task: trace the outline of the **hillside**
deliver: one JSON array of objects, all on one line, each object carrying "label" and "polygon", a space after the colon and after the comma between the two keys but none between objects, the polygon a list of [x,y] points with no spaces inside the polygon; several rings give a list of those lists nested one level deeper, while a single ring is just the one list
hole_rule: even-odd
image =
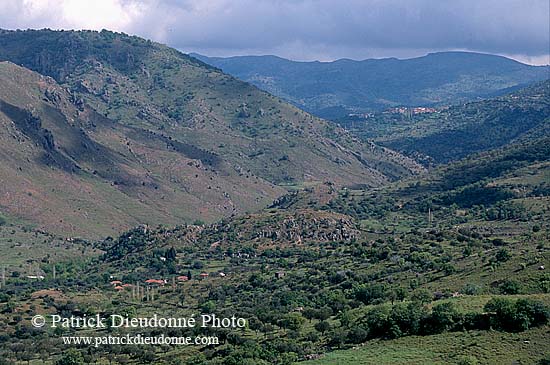
[{"label": "hillside", "polygon": [[196,54],[191,55],[228,73],[287,100],[303,109],[325,118],[334,119],[345,116],[349,113],[362,113],[381,110],[396,106],[422,106],[451,104],[499,95],[533,82],[548,79],[548,67],[538,67],[526,65],[504,57],[484,54],[461,52],[442,52],[411,59],[370,59],[362,61],[343,59],[332,62],[296,62],[273,56],[244,56],[224,58],[203,56]]},{"label": "hillside", "polygon": [[2,164],[3,183],[0,206],[5,215],[24,219],[54,231],[73,235],[108,234],[142,223],[159,224],[174,224],[198,219],[208,221],[261,208],[285,192],[283,186],[330,181],[340,186],[356,184],[377,186],[422,170],[415,162],[383,147],[365,145],[344,130],[299,110],[266,93],[170,48],[135,37],[109,32],[0,31],[0,59],[10,62],[2,62],[0,76],[1,120],[5,126],[0,149],[9,163]]},{"label": "hillside", "polygon": [[501,147],[513,142],[547,135],[550,121],[550,81],[543,81],[505,95],[490,99],[435,109],[428,112],[416,113],[411,108],[392,112],[375,113],[367,118],[348,117],[339,120],[338,123],[344,126],[361,139],[375,142],[427,161],[443,163],[463,158],[471,154]]},{"label": "hillside", "polygon": [[[208,329],[207,334],[223,340],[218,346],[169,346],[144,350],[130,347],[120,353],[116,347],[101,347],[92,352],[80,347],[81,356],[96,361],[202,364],[287,364],[314,359],[311,364],[411,363],[416,364],[497,364],[507,360],[536,363],[548,357],[544,345],[550,319],[550,282],[545,268],[550,264],[548,179],[550,158],[548,137],[508,146],[436,169],[421,177],[377,189],[338,189],[328,183],[287,195],[271,208],[244,216],[228,218],[211,225],[184,225],[154,229],[139,226],[115,238],[108,238],[87,247],[103,253],[85,262],[45,262],[39,265],[45,276],[44,282],[33,283],[17,278],[8,279],[9,299],[14,311],[5,303],[0,323],[19,322],[20,331],[4,326],[18,344],[48,344],[44,358],[63,359],[66,350],[50,331],[37,332],[30,338],[26,334],[31,313],[80,313],[83,307],[106,313],[121,311],[141,316],[188,316],[194,313],[213,313],[219,317],[237,315],[248,319],[246,329]],[[8,358],[19,358],[24,352],[11,351],[7,344],[0,346]],[[170,335],[197,335],[192,329],[172,329]],[[113,289],[111,276],[128,286]],[[150,277],[167,283],[159,286],[145,283]],[[153,335],[157,329],[140,329],[140,334]],[[55,263],[58,278],[51,275]],[[33,308],[18,317],[25,308]]]},{"label": "hillside", "polygon": [[0,65],[0,122],[2,126],[0,153],[3,162],[0,168],[2,183],[0,205],[7,215],[34,223],[46,230],[71,235],[100,235],[117,232],[142,223],[159,224],[175,224],[196,219],[210,220],[242,210],[253,209],[269,202],[283,191],[264,180],[256,178],[244,179],[236,172],[220,164],[221,175],[186,150],[186,146],[155,133],[118,125],[81,103],[74,104],[74,97],[52,79],[3,61]]},{"label": "hillside", "polygon": [[[546,344],[550,328],[550,145],[548,80],[489,100],[470,102],[426,113],[376,113],[360,120],[339,120],[347,129],[317,118],[193,58],[159,44],[117,33],[115,32],[0,31],[0,288],[0,364],[157,364],[161,365],[430,364],[547,364],[550,358]],[[34,327],[36,314],[48,319],[55,314],[68,318],[119,315],[135,318],[243,317],[244,327],[148,325],[132,328]],[[187,344],[137,345],[96,342],[105,338],[132,338],[195,338]],[[387,146],[396,147],[431,166],[428,170]],[[71,345],[63,335],[92,340]],[[500,59],[498,68],[505,70],[510,60]]]}]

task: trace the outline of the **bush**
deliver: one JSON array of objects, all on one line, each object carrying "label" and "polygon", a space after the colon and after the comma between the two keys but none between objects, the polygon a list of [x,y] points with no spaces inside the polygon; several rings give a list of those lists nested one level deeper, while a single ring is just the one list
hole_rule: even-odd
[{"label": "bush", "polygon": [[316,323],[314,327],[317,331],[323,333],[323,334],[331,328],[329,322],[325,321],[321,321],[317,323]]},{"label": "bush", "polygon": [[402,335],[411,335],[418,334],[422,325],[422,321],[427,317],[427,311],[419,302],[414,302],[407,305],[401,304],[394,306],[392,309],[389,320],[392,324],[398,326]]},{"label": "bush", "polygon": [[468,295],[478,295],[483,293],[483,288],[479,285],[471,283],[467,283],[461,291],[461,293]]},{"label": "bush", "polygon": [[82,355],[78,350],[74,349],[68,349],[65,353],[60,359],[55,362],[56,365],[79,365],[84,364],[84,360]]},{"label": "bush", "polygon": [[505,262],[509,260],[512,256],[506,249],[500,249],[496,254],[495,258],[497,262]]},{"label": "bush", "polygon": [[422,304],[430,303],[431,302],[433,298],[433,294],[429,291],[426,289],[417,289],[411,296],[411,300],[415,302],[418,302]]},{"label": "bush", "polygon": [[509,295],[513,295],[518,294],[522,291],[522,287],[520,283],[514,280],[510,279],[508,279],[503,282],[499,287],[501,294]]},{"label": "bush", "polygon": [[458,359],[457,364],[458,365],[474,365],[479,364],[478,360],[475,357],[471,356],[462,356]]},{"label": "bush", "polygon": [[369,335],[372,338],[386,337],[388,327],[389,313],[388,309],[384,307],[376,307],[367,313],[366,318],[367,324],[370,332]]},{"label": "bush", "polygon": [[360,326],[356,326],[349,331],[347,337],[347,342],[357,344],[365,342],[368,338],[368,330]]},{"label": "bush", "polygon": [[430,329],[429,333],[440,333],[444,331],[451,330],[461,321],[460,315],[455,307],[453,303],[447,302],[449,303],[444,303],[434,306],[432,313],[428,320],[428,328]]},{"label": "bush", "polygon": [[538,361],[538,365],[550,365],[550,354],[547,355],[543,358]]},{"label": "bush", "polygon": [[385,286],[381,284],[372,284],[370,285],[364,285],[360,286],[355,289],[355,298],[365,304],[371,304],[377,301],[383,300],[387,296],[387,291]]},{"label": "bush", "polygon": [[533,327],[541,326],[547,324],[550,318],[550,309],[546,306],[542,302],[530,299],[519,299],[515,302],[509,299],[501,298],[493,298],[484,307],[486,312],[489,312],[491,326],[495,329],[512,332],[518,332],[526,330]]}]

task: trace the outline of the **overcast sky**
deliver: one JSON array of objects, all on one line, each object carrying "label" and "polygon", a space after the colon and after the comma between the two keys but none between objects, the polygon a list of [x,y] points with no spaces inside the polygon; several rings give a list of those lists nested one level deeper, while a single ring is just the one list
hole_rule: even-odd
[{"label": "overcast sky", "polygon": [[359,59],[389,57],[407,58],[445,50],[467,50],[505,55],[530,64],[549,64],[550,11],[548,0],[229,0],[0,0],[0,27],[10,29],[43,28],[62,29],[108,29],[134,34],[162,42],[186,52],[196,52],[212,56],[259,54],[272,54],[296,60],[331,60],[341,58]]}]

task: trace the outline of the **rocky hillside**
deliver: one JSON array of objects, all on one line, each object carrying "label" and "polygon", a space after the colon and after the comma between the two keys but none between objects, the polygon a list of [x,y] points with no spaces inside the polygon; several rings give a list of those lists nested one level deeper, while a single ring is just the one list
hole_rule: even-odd
[{"label": "rocky hillside", "polygon": [[[196,219],[210,220],[267,204],[284,191],[263,179],[251,175],[246,179],[216,156],[179,142],[157,133],[121,125],[100,115],[52,79],[3,61],[0,65],[0,121],[2,125],[0,137],[0,154],[2,158],[0,169],[1,186],[0,207],[5,214],[32,222],[46,229],[73,235],[99,235],[117,231],[141,223],[158,223],[175,224]],[[199,159],[194,153],[213,158],[210,165],[208,159]]]},{"label": "rocky hillside", "polygon": [[135,37],[109,32],[60,32],[43,30],[39,31],[0,31],[0,78],[1,120],[4,125],[0,152],[7,157],[1,167],[3,183],[0,193],[0,208],[5,215],[23,219],[54,230],[79,235],[100,235],[141,223],[174,223],[199,219],[209,221],[263,207],[286,191],[281,186],[332,180],[337,185],[355,185],[375,186],[422,170],[416,163],[389,149],[372,144],[364,144],[342,129],[310,115],[256,88],[170,48]]}]

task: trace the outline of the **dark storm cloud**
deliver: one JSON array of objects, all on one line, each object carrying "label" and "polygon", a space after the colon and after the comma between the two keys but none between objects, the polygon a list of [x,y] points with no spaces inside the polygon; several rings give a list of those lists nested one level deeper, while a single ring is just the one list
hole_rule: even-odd
[{"label": "dark storm cloud", "polygon": [[[297,59],[329,59],[346,57],[355,58],[396,56],[400,57],[413,56],[431,51],[457,49],[512,55],[520,58],[545,59],[549,52],[549,0],[332,0],[132,0],[94,0],[91,4],[99,4],[122,14],[119,24],[113,18],[104,26],[149,37],[183,50],[225,55],[271,53]],[[40,16],[20,18],[21,26],[79,27],[79,19],[75,12],[75,0],[30,0],[20,1],[4,0],[14,8],[47,3],[47,9],[59,7],[67,14],[58,21],[45,20],[56,18]],[[102,12],[97,13],[98,21],[90,23],[90,17],[97,16],[87,11],[82,18],[80,27],[100,27]],[[11,16],[4,11],[0,18],[4,22]]]}]

